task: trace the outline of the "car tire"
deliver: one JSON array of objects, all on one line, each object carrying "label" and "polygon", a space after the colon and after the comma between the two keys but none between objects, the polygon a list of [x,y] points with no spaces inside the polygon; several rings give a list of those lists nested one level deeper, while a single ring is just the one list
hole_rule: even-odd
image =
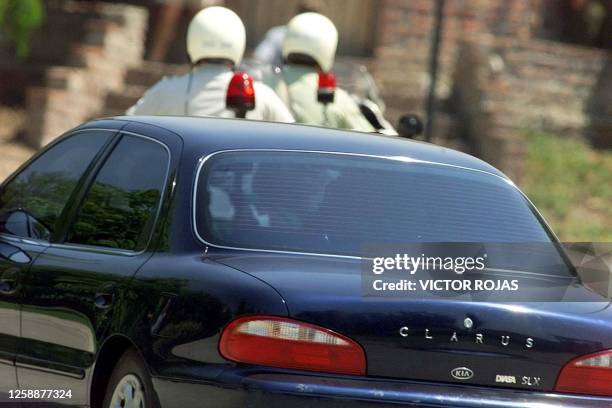
[{"label": "car tire", "polygon": [[160,408],[159,402],[153,387],[151,377],[141,358],[135,349],[128,349],[121,357],[112,372],[106,390],[102,408],[128,407],[141,408]]}]

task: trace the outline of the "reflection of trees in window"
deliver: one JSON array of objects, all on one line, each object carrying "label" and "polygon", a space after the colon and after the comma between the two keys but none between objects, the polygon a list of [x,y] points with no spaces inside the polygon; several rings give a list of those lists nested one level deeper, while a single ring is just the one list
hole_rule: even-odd
[{"label": "reflection of trees in window", "polygon": [[11,224],[11,229],[26,237],[48,240],[60,216],[72,194],[78,182],[96,155],[111,136],[113,132],[101,131],[84,131],[60,140],[57,144],[53,145],[41,155],[37,157],[20,173],[5,185],[0,193],[0,207],[4,221]]},{"label": "reflection of trees in window", "polygon": [[69,241],[74,243],[132,250],[143,249],[152,226],[155,210],[160,197],[160,191],[155,189],[129,191],[107,184],[95,183],[90,191],[73,227]]},{"label": "reflection of trees in window", "polygon": [[77,181],[66,174],[61,172],[45,173],[34,172],[25,177],[17,178],[6,187],[0,199],[0,205],[3,209],[3,213],[9,212],[19,209],[24,209],[39,222],[43,224],[51,231],[53,231],[55,223],[63,210],[66,203],[73,191]]}]

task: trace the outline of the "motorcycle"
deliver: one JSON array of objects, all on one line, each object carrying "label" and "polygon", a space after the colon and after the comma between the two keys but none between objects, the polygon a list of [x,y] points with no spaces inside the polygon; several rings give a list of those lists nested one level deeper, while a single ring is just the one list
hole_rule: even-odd
[{"label": "motorcycle", "polygon": [[[385,105],[375,80],[364,65],[347,61],[336,61],[333,71],[337,79],[338,85],[347,91],[356,101],[362,114],[375,129],[376,133],[413,139],[423,133],[423,125],[421,119],[415,114],[406,114],[401,117],[398,123],[397,129],[384,117]],[[280,67],[262,63],[254,59],[245,59],[238,69],[249,73],[254,79],[268,84],[282,81],[282,71]]]}]

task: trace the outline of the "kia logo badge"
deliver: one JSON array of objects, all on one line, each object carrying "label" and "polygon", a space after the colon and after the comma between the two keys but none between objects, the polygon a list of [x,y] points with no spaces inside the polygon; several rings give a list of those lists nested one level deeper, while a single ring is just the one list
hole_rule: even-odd
[{"label": "kia logo badge", "polygon": [[451,372],[452,377],[453,377],[458,380],[468,380],[472,378],[474,374],[472,370],[466,367],[458,367],[454,369]]}]

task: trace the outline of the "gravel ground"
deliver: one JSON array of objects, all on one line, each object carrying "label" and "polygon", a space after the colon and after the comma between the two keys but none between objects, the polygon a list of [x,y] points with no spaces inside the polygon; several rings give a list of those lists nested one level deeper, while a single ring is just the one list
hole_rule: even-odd
[{"label": "gravel ground", "polygon": [[33,155],[36,150],[21,143],[16,140],[16,136],[22,128],[24,123],[25,117],[23,111],[0,107],[0,183],[24,162]]}]

